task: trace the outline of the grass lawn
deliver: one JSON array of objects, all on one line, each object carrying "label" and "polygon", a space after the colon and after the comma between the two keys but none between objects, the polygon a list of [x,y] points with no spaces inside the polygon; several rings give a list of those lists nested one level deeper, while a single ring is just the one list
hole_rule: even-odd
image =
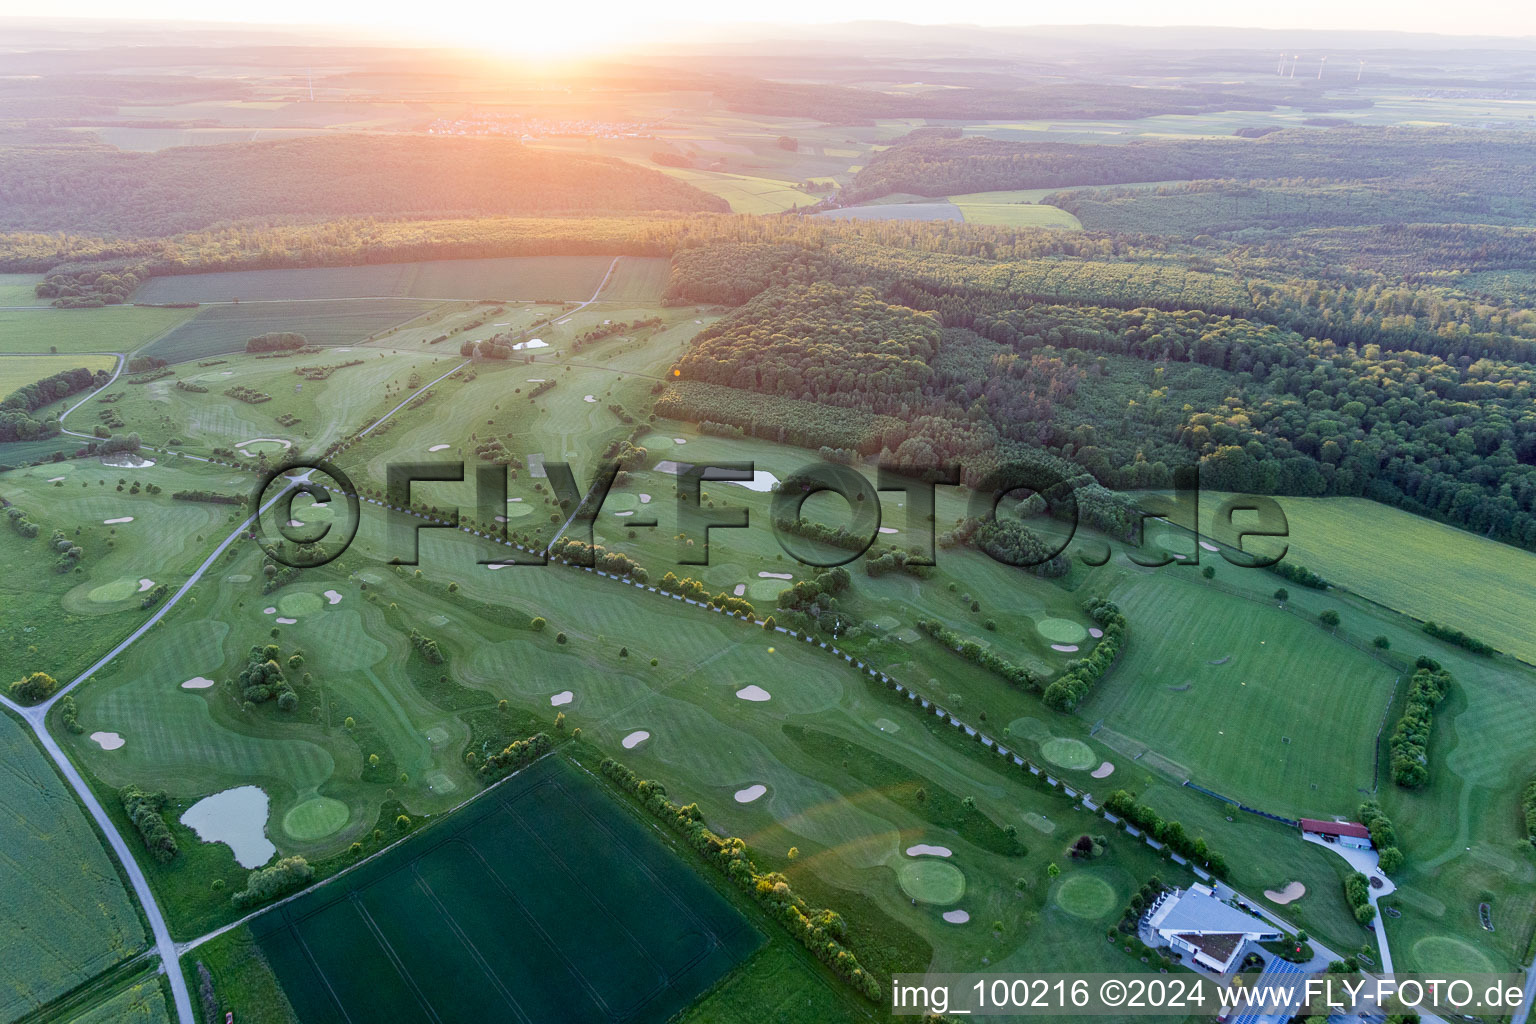
[{"label": "grass lawn", "polygon": [[[1525,551],[1366,499],[1277,497],[1289,526],[1287,559],[1318,571],[1332,582],[1414,618],[1453,626],[1528,662],[1536,662],[1536,637],[1529,625],[1536,617],[1536,595],[1529,583],[1536,575],[1536,553]],[[1212,493],[1201,495],[1201,513],[1208,523],[1227,495]],[[1267,553],[1279,542],[1257,538],[1247,542],[1251,551]]]},{"label": "grass lawn", "polygon": [[[60,372],[81,367],[94,371],[101,370],[111,371],[117,364],[116,356],[104,354],[82,354],[75,355],[19,356],[0,357],[0,396],[8,396],[20,388]],[[83,396],[77,395],[72,400],[77,400]]]},{"label": "grass lawn", "polygon": [[[146,932],[104,844],[51,763],[38,748],[25,728],[7,713],[0,713],[0,759],[7,767],[0,779],[0,848],[7,854],[0,864],[0,890],[7,894],[0,908],[0,1019],[11,1020],[29,1013],[137,953],[146,946]],[[119,1019],[103,1016],[91,1020]]]},{"label": "grass lawn", "polygon": [[195,1003],[201,1004],[199,965],[206,966],[211,976],[215,1003],[222,1012],[232,1012],[241,1024],[299,1024],[291,1005],[246,925],[232,930],[200,946],[184,957],[181,964]]},{"label": "grass lawn", "polygon": [[167,1000],[164,987],[157,976],[152,975],[115,993],[112,997],[75,1016],[66,1018],[70,1024],[170,1024],[174,1017]]},{"label": "grass lawn", "polygon": [[2,273],[0,277],[0,306],[33,305],[47,305],[47,300],[36,297],[35,286],[42,281],[42,275],[28,274]]},{"label": "grass lawn", "polygon": [[160,336],[190,318],[197,311],[190,309],[155,309],[126,306],[109,306],[93,309],[63,310],[54,308],[31,310],[0,310],[0,353],[48,353],[53,350],[65,353],[98,352],[129,352]]},{"label": "grass lawn", "polygon": [[1260,602],[1237,597],[1187,577],[1189,570],[1172,567],[1132,574],[1109,593],[1132,623],[1129,650],[1079,714],[1147,745],[1160,756],[1184,768],[1192,780],[1249,805],[1291,818],[1352,811],[1373,781],[1374,739],[1397,673],[1334,639],[1319,626]]}]

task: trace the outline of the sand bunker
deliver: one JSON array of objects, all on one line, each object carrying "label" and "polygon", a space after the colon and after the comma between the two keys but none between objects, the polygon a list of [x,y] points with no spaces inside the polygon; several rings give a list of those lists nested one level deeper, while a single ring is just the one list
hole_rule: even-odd
[{"label": "sand bunker", "polygon": [[1080,649],[1076,645],[1064,644],[1052,644],[1052,649],[1059,652],[1068,653],[1076,652]]},{"label": "sand bunker", "polygon": [[271,615],[275,614],[277,609],[274,607],[268,607],[263,609],[263,614]]},{"label": "sand bunker", "polygon": [[192,829],[204,842],[221,842],[229,846],[240,866],[249,869],[260,867],[271,859],[277,850],[265,835],[269,806],[267,794],[259,787],[247,785],[226,790],[198,801],[180,817],[181,823]]},{"label": "sand bunker", "polygon": [[793,579],[792,574],[786,573],[778,573],[762,571],[758,573],[759,578],[775,579],[788,581]]},{"label": "sand bunker", "polygon": [[895,528],[882,526],[877,529],[880,534],[894,534],[899,531]]},{"label": "sand bunker", "polygon": [[595,403],[599,400],[594,395],[588,394],[583,396],[583,401],[587,403]]},{"label": "sand bunker", "polygon": [[1230,660],[1231,656],[1230,654],[1219,659],[1208,661],[1208,665],[1217,666],[1225,664]]},{"label": "sand bunker", "polygon": [[947,847],[925,844],[916,844],[905,849],[906,854],[913,857],[927,855],[947,858],[952,856],[952,851]]},{"label": "sand bunker", "polygon": [[52,483],[56,483],[61,482],[65,480],[65,476],[57,476],[48,479],[47,482]]},{"label": "sand bunker", "polygon": [[755,784],[735,792],[734,797],[735,801],[739,803],[749,803],[756,800],[766,793],[767,787],[761,784]]},{"label": "sand bunker", "polygon": [[735,695],[740,699],[752,702],[765,702],[771,699],[770,693],[756,684],[751,684],[740,690]]},{"label": "sand bunker", "polygon": [[1282,905],[1291,903],[1305,895],[1306,891],[1304,884],[1298,881],[1292,881],[1286,885],[1284,889],[1279,891],[1265,889],[1264,893],[1265,897],[1274,903]]},{"label": "sand bunker", "polygon": [[687,443],[687,440],[685,438],[675,437],[672,439],[675,444],[682,445]]},{"label": "sand bunker", "polygon": [[135,521],[133,516],[125,516],[103,520],[103,525],[113,525],[127,523]]},{"label": "sand bunker", "polygon": [[181,688],[189,690],[199,690],[208,688],[214,686],[214,680],[206,677],[198,676],[181,683]]},{"label": "sand bunker", "polygon": [[756,470],[751,481],[724,481],[735,485],[744,487],[755,492],[765,493],[770,491],[778,484],[779,480],[773,473],[763,470]]},{"label": "sand bunker", "polygon": [[550,704],[553,706],[563,706],[569,704],[574,698],[574,693],[570,690],[565,690],[550,697]]},{"label": "sand bunker", "polygon": [[342,600],[342,595],[338,592],[334,590],[328,590],[324,592],[324,596],[331,605],[334,605],[338,603]]},{"label": "sand bunker", "polygon": [[623,738],[621,742],[623,747],[627,749],[632,749],[649,738],[651,737],[648,731],[640,730],[631,733]]},{"label": "sand bunker", "polygon": [[1096,627],[1090,627],[1088,631],[1090,636],[1095,639],[1100,639],[1104,635],[1103,630]]},{"label": "sand bunker", "polygon": [[1100,766],[1091,773],[1091,777],[1096,778],[1105,778],[1113,774],[1115,767],[1113,763],[1104,760]]},{"label": "sand bunker", "polygon": [[279,624],[296,624],[298,619],[285,617],[278,617],[274,620]]},{"label": "sand bunker", "polygon": [[613,513],[615,517],[628,517],[634,514],[634,510],[623,510]]},{"label": "sand bunker", "polygon": [[1199,542],[1199,546],[1204,549],[1211,552],[1218,552],[1219,550],[1218,546],[1207,541],[1201,540]]},{"label": "sand bunker", "polygon": [[548,347],[548,343],[540,339],[535,338],[527,341],[514,344],[511,349],[515,350],[535,349]]},{"label": "sand bunker", "polygon": [[124,746],[125,741],[121,735],[115,732],[98,731],[90,734],[90,739],[97,743],[103,750],[115,750]]},{"label": "sand bunker", "polygon": [[447,443],[439,443],[428,447],[427,450],[430,452],[435,452],[445,450],[451,446]]},{"label": "sand bunker", "polygon": [[739,597],[743,596],[746,591],[746,584],[737,584],[733,590],[733,595]]},{"label": "sand bunker", "polygon": [[155,465],[154,460],[131,454],[125,453],[108,457],[103,457],[101,461],[102,465],[114,468],[125,468],[138,469],[147,468]]},{"label": "sand bunker", "polygon": [[970,919],[970,915],[965,910],[951,910],[943,913],[942,917],[947,923],[956,924],[962,924],[967,923]]}]

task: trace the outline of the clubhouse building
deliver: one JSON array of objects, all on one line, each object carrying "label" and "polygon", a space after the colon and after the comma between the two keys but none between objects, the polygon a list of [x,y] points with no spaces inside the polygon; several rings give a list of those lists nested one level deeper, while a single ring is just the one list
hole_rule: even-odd
[{"label": "clubhouse building", "polygon": [[1299,826],[1304,836],[1314,836],[1324,842],[1353,849],[1368,850],[1372,848],[1372,844],[1369,831],[1364,825],[1353,822],[1325,821],[1314,819],[1300,819]]},{"label": "clubhouse building", "polygon": [[1247,943],[1279,940],[1282,936],[1281,931],[1267,922],[1238,909],[1217,898],[1209,886],[1196,884],[1185,890],[1175,890],[1162,894],[1147,913],[1144,924],[1156,939],[1202,968],[1226,976],[1241,960]]}]

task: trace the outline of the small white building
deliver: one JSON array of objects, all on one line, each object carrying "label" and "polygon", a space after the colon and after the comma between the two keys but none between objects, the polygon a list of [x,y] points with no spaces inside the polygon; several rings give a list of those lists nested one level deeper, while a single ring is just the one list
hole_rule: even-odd
[{"label": "small white building", "polygon": [[1372,846],[1369,830],[1363,825],[1355,822],[1327,821],[1313,819],[1301,819],[1299,825],[1303,834],[1315,836],[1326,842],[1354,849],[1370,850]]},{"label": "small white building", "polygon": [[1146,925],[1156,938],[1202,967],[1222,975],[1228,974],[1241,960],[1246,943],[1278,940],[1282,934],[1277,928],[1218,899],[1210,887],[1196,883],[1187,890],[1175,890],[1160,897],[1149,913]]}]

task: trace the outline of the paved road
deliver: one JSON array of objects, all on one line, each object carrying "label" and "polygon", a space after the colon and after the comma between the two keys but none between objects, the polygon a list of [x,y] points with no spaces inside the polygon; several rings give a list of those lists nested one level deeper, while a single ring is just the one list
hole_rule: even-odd
[{"label": "paved road", "polygon": [[[29,726],[97,824],[120,861],[149,922],[162,969],[169,981],[179,1024],[198,1024],[184,976],[180,970],[178,952],[153,892],[132,851],[75,766],[47,730],[46,715],[55,702],[81,684],[138,640],[166,615],[210,569],[227,548],[249,530],[260,515],[281,499],[282,495],[310,476],[307,472],[296,477],[230,533],[186,581],[149,619],[109,652],[42,704],[25,708],[0,693],[0,704],[12,711]],[[409,399],[384,414],[363,432],[370,432],[409,403]],[[99,388],[60,414],[61,421],[103,389]],[[112,385],[126,366],[126,355],[115,352],[119,360],[116,372],[103,388]],[[412,399],[461,368],[463,363],[417,390]],[[91,436],[72,431],[64,431],[75,436]],[[618,259],[609,268],[610,275]]]}]

